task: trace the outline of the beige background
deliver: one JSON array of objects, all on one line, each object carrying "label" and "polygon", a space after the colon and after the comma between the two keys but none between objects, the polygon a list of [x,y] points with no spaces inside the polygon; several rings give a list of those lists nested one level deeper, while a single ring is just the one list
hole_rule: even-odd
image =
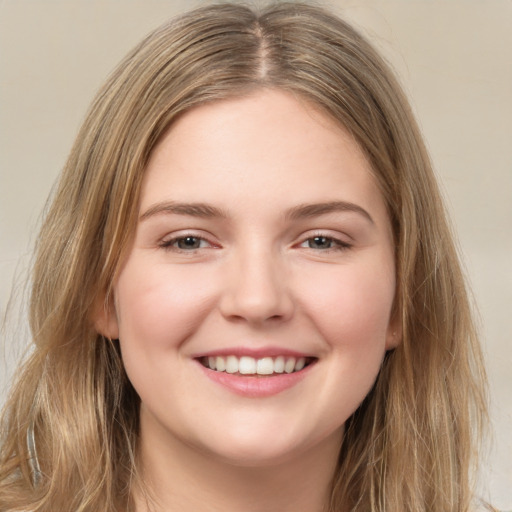
[{"label": "beige background", "polygon": [[[322,2],[339,10],[345,17],[355,22],[382,50],[400,74],[417,113],[447,197],[460,238],[462,250],[481,315],[491,383],[495,440],[486,469],[488,483],[484,492],[499,508],[512,508],[512,184],[512,0],[403,0],[399,1],[333,0]],[[174,13],[205,2],[191,1],[119,0],[0,0],[0,314],[5,314],[15,274],[18,293],[10,309],[12,318],[0,356],[0,402],[15,361],[29,338],[20,311],[22,284],[42,209],[53,182],[63,164],[82,117],[96,89],[116,63],[143,35]]]}]

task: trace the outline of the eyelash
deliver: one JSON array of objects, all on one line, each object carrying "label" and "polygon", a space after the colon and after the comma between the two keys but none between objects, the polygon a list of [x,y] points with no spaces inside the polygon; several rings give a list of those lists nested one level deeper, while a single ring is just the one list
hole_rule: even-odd
[{"label": "eyelash", "polygon": [[326,235],[320,232],[305,239],[301,242],[299,246],[302,247],[307,243],[313,240],[318,239],[322,239],[330,244],[332,246],[322,249],[316,249],[309,246],[303,248],[305,248],[321,252],[340,251],[344,251],[349,249],[353,246],[348,243],[331,236]]},{"label": "eyelash", "polygon": [[173,250],[178,252],[187,253],[192,253],[206,247],[182,248],[178,247],[176,244],[187,239],[192,239],[197,241],[201,244],[202,242],[206,242],[209,246],[213,246],[213,244],[203,237],[192,234],[187,234],[178,236],[168,240],[164,240],[158,245],[162,248],[166,250]]},{"label": "eyelash", "polygon": [[[185,234],[180,236],[174,237],[168,240],[164,240],[158,245],[165,250],[172,250],[184,253],[193,253],[206,247],[200,245],[204,242],[210,247],[215,246],[204,237],[203,237],[192,234]],[[320,252],[342,251],[350,249],[352,245],[348,243],[331,236],[327,236],[322,233],[317,233],[303,240],[298,246]],[[320,249],[309,246],[309,243],[316,239],[323,239],[324,243],[328,243],[330,246],[326,248]],[[178,247],[177,244],[188,239],[189,239],[199,242],[199,247],[190,247],[186,248]],[[304,246],[304,244],[308,244],[308,246]]]}]

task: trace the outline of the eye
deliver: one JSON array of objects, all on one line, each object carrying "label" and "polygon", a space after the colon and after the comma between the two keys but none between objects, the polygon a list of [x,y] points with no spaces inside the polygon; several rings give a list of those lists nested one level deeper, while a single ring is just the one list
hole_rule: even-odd
[{"label": "eye", "polygon": [[212,246],[208,241],[203,238],[197,236],[189,235],[184,236],[176,237],[169,240],[165,240],[160,244],[162,248],[173,250],[173,249],[181,251],[192,251]]},{"label": "eye", "polygon": [[308,238],[301,243],[300,247],[312,249],[321,251],[322,250],[342,250],[347,249],[351,247],[351,245],[335,238],[322,235],[315,235],[315,236]]}]

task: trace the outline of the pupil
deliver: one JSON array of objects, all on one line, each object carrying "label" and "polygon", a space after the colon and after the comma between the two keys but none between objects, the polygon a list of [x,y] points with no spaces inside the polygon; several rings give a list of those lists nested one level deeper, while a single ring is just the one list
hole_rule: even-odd
[{"label": "pupil", "polygon": [[327,237],[323,237],[319,236],[313,238],[312,243],[313,248],[329,248],[330,246],[330,241]]},{"label": "pupil", "polygon": [[199,246],[199,240],[195,237],[185,237],[180,240],[178,244],[180,248],[188,249],[193,248],[198,248]]}]

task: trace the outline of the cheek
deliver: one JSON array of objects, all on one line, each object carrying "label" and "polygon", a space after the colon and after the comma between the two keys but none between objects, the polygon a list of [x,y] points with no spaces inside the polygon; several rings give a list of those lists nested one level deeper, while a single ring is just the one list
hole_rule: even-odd
[{"label": "cheek", "polygon": [[389,322],[395,289],[394,266],[386,259],[381,257],[367,261],[358,259],[351,264],[315,266],[314,270],[302,268],[294,277],[302,331],[320,335],[323,347],[319,362],[321,366],[320,376],[310,395],[304,394],[302,398],[308,403],[308,416],[313,423],[312,429],[322,436],[327,436],[344,424],[359,406],[370,391],[380,370],[385,353]]},{"label": "cheek", "polygon": [[345,353],[350,352],[363,356],[373,352],[382,353],[390,328],[390,318],[395,292],[395,277],[393,265],[385,263],[386,259],[377,260],[366,264],[341,266],[334,268],[327,268],[321,273],[317,272],[308,280],[303,282],[301,297],[304,310],[309,312],[310,319],[327,342],[331,350],[341,350]]},{"label": "cheek", "polygon": [[154,264],[141,264],[133,260],[123,269],[116,287],[116,308],[121,342],[126,346],[138,344],[146,351],[176,347],[190,335],[210,309],[215,293],[207,279],[202,279],[200,273],[191,268]]}]

